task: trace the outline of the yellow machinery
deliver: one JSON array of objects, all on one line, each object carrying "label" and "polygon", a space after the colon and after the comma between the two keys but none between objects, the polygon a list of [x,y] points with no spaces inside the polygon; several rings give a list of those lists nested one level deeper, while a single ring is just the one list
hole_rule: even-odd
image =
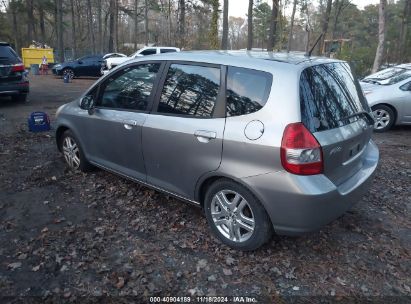
[{"label": "yellow machinery", "polygon": [[49,63],[54,63],[54,58],[53,49],[51,48],[22,48],[22,57],[25,68],[29,68],[31,64],[36,64],[41,65],[43,57],[44,56],[46,56],[48,64]]}]

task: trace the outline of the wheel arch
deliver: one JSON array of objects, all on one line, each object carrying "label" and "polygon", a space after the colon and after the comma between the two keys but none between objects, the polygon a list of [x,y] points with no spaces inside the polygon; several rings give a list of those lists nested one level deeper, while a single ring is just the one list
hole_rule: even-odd
[{"label": "wheel arch", "polygon": [[59,126],[56,130],[56,143],[59,151],[61,152],[60,141],[62,136],[65,131],[70,130],[70,128],[69,127],[65,125],[63,125]]}]

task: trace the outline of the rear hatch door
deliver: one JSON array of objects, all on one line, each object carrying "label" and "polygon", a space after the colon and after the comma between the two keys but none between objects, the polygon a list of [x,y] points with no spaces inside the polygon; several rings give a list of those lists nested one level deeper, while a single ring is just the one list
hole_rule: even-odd
[{"label": "rear hatch door", "polygon": [[363,155],[373,131],[373,119],[358,82],[353,76],[348,63],[338,62],[330,63],[312,66],[304,70],[301,75],[300,86],[301,117],[304,124],[314,135],[322,147],[324,163],[324,174],[337,185],[341,184],[360,170],[363,164]]}]

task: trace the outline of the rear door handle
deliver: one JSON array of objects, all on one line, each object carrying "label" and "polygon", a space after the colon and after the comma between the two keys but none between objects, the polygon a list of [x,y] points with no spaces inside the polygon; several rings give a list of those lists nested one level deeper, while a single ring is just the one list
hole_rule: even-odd
[{"label": "rear door handle", "polygon": [[214,139],[217,137],[217,133],[213,131],[201,130],[196,130],[194,134],[200,142],[204,142],[204,143],[208,142],[212,139]]},{"label": "rear door handle", "polygon": [[135,126],[139,125],[138,124],[137,121],[133,120],[125,120],[123,121],[124,127],[125,129],[130,130]]}]

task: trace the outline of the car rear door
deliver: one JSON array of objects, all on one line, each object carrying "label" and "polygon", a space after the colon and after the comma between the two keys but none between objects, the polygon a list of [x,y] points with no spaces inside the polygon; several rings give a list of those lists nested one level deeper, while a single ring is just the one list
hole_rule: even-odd
[{"label": "car rear door", "polygon": [[300,82],[300,98],[302,122],[314,135],[322,147],[324,163],[324,174],[337,186],[347,180],[362,168],[364,164],[364,156],[373,131],[373,122],[369,108],[357,81],[353,76],[348,64],[339,62],[318,65],[307,68],[302,72]]},{"label": "car rear door", "polygon": [[147,182],[173,193],[188,198],[193,198],[195,186],[199,178],[204,174],[211,171],[217,170],[221,162],[223,139],[223,133],[225,124],[224,111],[224,71],[217,65],[178,62],[168,63],[164,77],[162,90],[159,90],[153,112],[147,118],[144,124],[142,137],[143,153],[147,175]]},{"label": "car rear door", "polygon": [[128,65],[109,77],[100,85],[95,112],[87,118],[87,124],[84,129],[90,160],[104,167],[145,182],[146,177],[142,149],[142,127],[147,117],[148,109],[152,102],[159,75],[163,66],[160,62],[145,62],[132,65]]}]

